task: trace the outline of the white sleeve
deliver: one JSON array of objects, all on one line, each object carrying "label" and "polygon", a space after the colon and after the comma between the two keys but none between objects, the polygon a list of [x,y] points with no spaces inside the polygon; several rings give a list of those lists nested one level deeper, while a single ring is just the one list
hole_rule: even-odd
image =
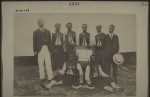
[{"label": "white sleeve", "polygon": [[85,75],[85,79],[87,83],[91,83],[90,76],[90,68],[89,64],[86,68]]},{"label": "white sleeve", "polygon": [[106,72],[105,74],[101,68],[100,64],[99,66],[99,74],[104,77],[108,77],[109,75],[106,74]]}]

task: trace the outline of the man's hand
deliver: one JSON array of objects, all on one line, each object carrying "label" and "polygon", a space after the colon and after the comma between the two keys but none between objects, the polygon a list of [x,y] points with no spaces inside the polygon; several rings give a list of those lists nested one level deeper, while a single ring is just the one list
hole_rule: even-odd
[{"label": "man's hand", "polygon": [[106,75],[106,77],[109,77],[109,75]]},{"label": "man's hand", "polygon": [[111,77],[107,74],[106,73],[103,77],[108,78],[106,77]]}]

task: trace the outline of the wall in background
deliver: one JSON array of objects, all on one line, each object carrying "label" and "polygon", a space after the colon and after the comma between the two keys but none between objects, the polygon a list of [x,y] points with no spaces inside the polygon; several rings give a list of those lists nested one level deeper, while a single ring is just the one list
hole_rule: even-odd
[{"label": "wall in background", "polygon": [[87,14],[89,13],[84,14],[76,13],[71,14],[69,13],[64,14],[58,13],[30,13],[26,14],[14,14],[14,56],[33,56],[33,39],[32,41],[33,35],[33,31],[37,29],[38,28],[37,21],[40,18],[44,19],[45,24],[45,28],[47,28],[52,33],[56,32],[55,31],[54,26],[56,23],[60,23],[61,25],[61,32],[66,33],[67,29],[66,28],[66,23],[71,22],[73,25],[73,30],[76,32],[77,36],[77,40],[78,42],[78,37],[79,35],[82,31],[81,27],[83,23],[86,23],[88,26],[88,31],[91,35],[91,41],[94,41],[94,37],[97,32],[95,26],[100,24],[101,26],[102,24],[102,32],[106,33],[107,35],[108,31],[108,28],[110,24],[114,24],[116,26],[115,31],[114,33],[118,35],[119,36],[120,52],[136,52],[136,15],[132,14],[115,14],[99,13],[95,13]]},{"label": "wall in background", "polygon": [[[38,66],[37,59],[37,57],[35,56],[21,56],[17,57],[14,57],[14,66],[17,67],[23,67],[21,66],[25,67],[28,66],[26,67],[31,66]],[[121,65],[126,66],[136,66],[136,52],[128,52],[126,53],[120,53],[123,55],[124,59],[124,63]]]}]

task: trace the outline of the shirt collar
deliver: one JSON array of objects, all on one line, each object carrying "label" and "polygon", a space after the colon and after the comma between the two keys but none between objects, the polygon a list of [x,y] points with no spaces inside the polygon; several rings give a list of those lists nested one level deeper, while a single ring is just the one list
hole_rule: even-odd
[{"label": "shirt collar", "polygon": [[113,32],[112,34],[110,33],[109,33],[109,36],[113,36]]},{"label": "shirt collar", "polygon": [[39,28],[42,32],[43,29],[44,32],[44,27],[42,28],[39,27]]}]

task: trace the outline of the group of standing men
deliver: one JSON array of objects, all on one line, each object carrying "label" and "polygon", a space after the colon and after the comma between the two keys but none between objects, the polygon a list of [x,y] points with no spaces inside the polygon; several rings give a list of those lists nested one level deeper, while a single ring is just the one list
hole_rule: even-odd
[{"label": "group of standing men", "polygon": [[[66,69],[69,70],[69,65],[66,64],[71,64],[72,60],[76,58],[75,54],[76,40],[76,32],[72,31],[72,23],[67,23],[66,28],[67,26],[68,31],[66,35],[65,35],[61,32],[60,31],[61,26],[59,23],[55,24],[55,33],[53,33],[51,38],[51,36],[50,31],[44,28],[44,23],[43,19],[39,19],[38,22],[39,28],[33,32],[33,44],[34,54],[38,56],[39,71],[40,75],[41,82],[44,82],[45,78],[44,63],[45,63],[48,79],[50,82],[49,88],[50,87],[58,81],[52,81],[53,79],[58,80],[62,78],[53,75],[53,70],[59,70],[60,74],[64,75],[64,70],[66,73]],[[95,53],[91,58],[90,63],[93,64],[97,64],[101,65],[97,67],[102,76],[107,77],[110,75],[110,70],[112,64],[114,82],[118,81],[117,80],[117,66],[113,61],[113,55],[119,52],[119,43],[118,36],[113,33],[115,28],[115,26],[110,24],[109,28],[109,32],[107,35],[102,32],[101,31],[102,27],[103,26],[99,25],[95,27],[98,33],[95,36],[95,43],[96,41],[95,48]],[[83,31],[79,36],[79,46],[83,46],[86,47],[90,46],[90,34],[87,30],[87,24],[83,24],[82,27]],[[83,76],[82,72],[84,71],[81,70],[82,66],[81,67],[79,63],[78,65],[77,58],[73,63],[77,65],[76,67],[70,67],[73,68],[77,68],[80,83],[84,76],[87,84],[89,79],[87,76],[87,71]],[[66,52],[70,54],[67,58],[66,60]],[[88,70],[89,67],[93,68],[89,65],[88,64],[86,68]],[[92,88],[91,84],[90,83],[87,87]],[[80,85],[74,84],[74,85],[75,88]],[[48,87],[48,84],[44,86]],[[114,88],[115,86],[113,82]]]}]

